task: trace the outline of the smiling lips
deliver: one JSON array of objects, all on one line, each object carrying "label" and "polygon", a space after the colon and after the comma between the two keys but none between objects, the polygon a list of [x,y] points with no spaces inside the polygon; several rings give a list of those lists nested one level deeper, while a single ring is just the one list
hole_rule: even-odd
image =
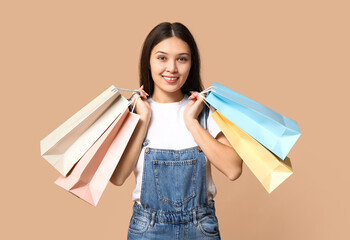
[{"label": "smiling lips", "polygon": [[178,77],[166,76],[162,76],[165,81],[169,83],[174,83],[180,78]]}]

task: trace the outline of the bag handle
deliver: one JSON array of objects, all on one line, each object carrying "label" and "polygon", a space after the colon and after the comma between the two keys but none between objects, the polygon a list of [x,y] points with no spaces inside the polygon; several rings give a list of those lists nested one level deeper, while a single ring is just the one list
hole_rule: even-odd
[{"label": "bag handle", "polygon": [[[123,88],[115,88],[111,91],[115,91],[114,92],[118,90],[120,91],[124,91],[133,92],[133,94],[127,99],[129,103],[128,104],[128,108],[135,100],[135,103],[131,110],[131,112],[134,112],[134,110],[138,100],[139,100],[140,96],[140,92],[136,90],[134,90]],[[131,100],[132,98],[135,94],[138,94],[139,96],[133,100]]]},{"label": "bag handle", "polygon": [[212,87],[210,87],[200,92],[198,96],[200,96],[200,98],[206,105],[211,111],[212,109],[212,112],[214,112],[217,110],[206,101],[206,97],[207,93],[210,93],[208,92],[212,91]]}]

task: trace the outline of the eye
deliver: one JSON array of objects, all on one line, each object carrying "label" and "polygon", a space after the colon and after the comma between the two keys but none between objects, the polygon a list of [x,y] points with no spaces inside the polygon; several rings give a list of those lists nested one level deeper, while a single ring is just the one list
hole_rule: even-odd
[{"label": "eye", "polygon": [[178,59],[180,60],[179,61],[183,62],[187,61],[187,58],[183,57],[182,57]]},{"label": "eye", "polygon": [[166,59],[165,58],[164,56],[159,56],[158,59],[162,61]]}]

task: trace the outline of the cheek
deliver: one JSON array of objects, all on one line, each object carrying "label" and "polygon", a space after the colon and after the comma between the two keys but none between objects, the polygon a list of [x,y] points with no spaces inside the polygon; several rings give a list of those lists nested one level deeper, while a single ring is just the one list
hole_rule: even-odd
[{"label": "cheek", "polygon": [[151,63],[150,68],[151,66],[151,71],[152,75],[158,75],[163,72],[164,67],[160,64],[157,64]]},{"label": "cheek", "polygon": [[187,77],[190,71],[191,67],[191,65],[183,65],[185,66],[181,66],[181,69],[180,67],[179,71],[181,74],[182,75]]}]

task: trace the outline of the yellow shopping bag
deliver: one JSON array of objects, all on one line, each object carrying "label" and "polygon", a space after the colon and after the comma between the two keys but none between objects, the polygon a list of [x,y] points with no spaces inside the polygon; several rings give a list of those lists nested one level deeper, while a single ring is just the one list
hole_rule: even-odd
[{"label": "yellow shopping bag", "polygon": [[268,192],[270,193],[289,177],[293,172],[290,160],[287,156],[284,161],[281,160],[253,138],[239,128],[224,116],[217,111],[214,111],[211,116],[217,124],[238,154]]}]

